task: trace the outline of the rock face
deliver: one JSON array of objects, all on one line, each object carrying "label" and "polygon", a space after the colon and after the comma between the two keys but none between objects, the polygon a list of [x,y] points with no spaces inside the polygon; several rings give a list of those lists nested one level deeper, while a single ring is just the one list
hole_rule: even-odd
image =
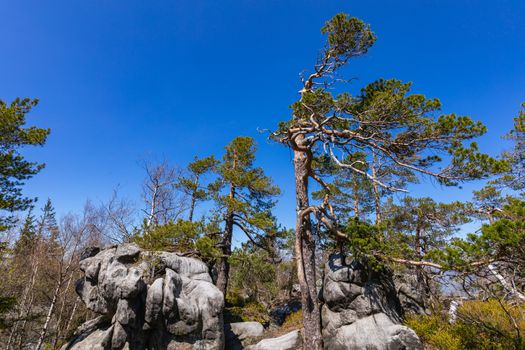
[{"label": "rock face", "polygon": [[396,274],[394,277],[394,281],[399,299],[404,312],[410,314],[422,315],[430,313],[427,304],[426,292],[418,282],[416,272],[408,270],[403,273]]},{"label": "rock face", "polygon": [[145,349],[158,350],[164,349],[197,350],[222,350],[224,346],[223,315],[224,296],[213,284],[206,265],[197,259],[182,257],[174,253],[156,253],[144,251],[134,244],[124,244],[100,251],[96,249],[88,249],[83,253],[80,267],[85,276],[77,282],[76,289],[79,296],[89,309],[101,315],[95,319],[87,322],[78,329],[75,338],[69,343],[63,346],[61,350],[116,349],[141,350]]},{"label": "rock face", "polygon": [[324,302],[322,309],[323,335],[325,349],[336,350],[357,350],[361,349],[374,350],[414,350],[423,348],[419,339],[413,330],[399,324],[402,318],[402,310],[391,275],[388,271],[374,271],[355,261],[347,263],[340,255],[334,254],[329,259],[325,267],[323,288],[320,294]]}]

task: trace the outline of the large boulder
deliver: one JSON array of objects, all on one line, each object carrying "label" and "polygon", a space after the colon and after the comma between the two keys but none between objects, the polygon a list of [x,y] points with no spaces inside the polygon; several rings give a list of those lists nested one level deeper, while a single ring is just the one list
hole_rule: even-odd
[{"label": "large boulder", "polygon": [[355,261],[346,262],[344,257],[338,254],[332,254],[325,266],[323,286],[321,293],[321,297],[324,302],[322,309],[323,338],[325,349],[336,350],[414,350],[423,348],[421,342],[413,330],[400,324],[403,316],[403,312],[390,271],[386,269],[374,270],[365,265]]},{"label": "large boulder", "polygon": [[115,349],[144,350],[178,349],[185,350],[220,350],[224,348],[223,312],[224,298],[222,294],[213,284],[206,265],[200,260],[180,256],[175,253],[144,251],[134,244],[125,244],[101,250],[91,248],[83,253],[80,267],[85,276],[77,282],[76,291],[87,308],[101,315],[95,319],[87,322],[78,329],[73,340],[62,347],[62,350]]}]

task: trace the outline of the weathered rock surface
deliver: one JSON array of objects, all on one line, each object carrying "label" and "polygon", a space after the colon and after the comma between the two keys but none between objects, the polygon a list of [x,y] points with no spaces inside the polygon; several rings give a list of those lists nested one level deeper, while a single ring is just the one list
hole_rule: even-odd
[{"label": "weathered rock surface", "polygon": [[302,338],[301,334],[299,330],[295,330],[279,337],[271,338],[264,339],[254,345],[248,346],[244,349],[249,350],[297,350],[302,348]]},{"label": "weathered rock surface", "polygon": [[374,271],[355,261],[348,263],[338,255],[334,253],[329,259],[325,267],[323,288],[320,294],[324,302],[322,309],[323,335],[325,349],[336,350],[414,350],[423,348],[419,339],[413,330],[400,324],[403,312],[390,271]]},{"label": "weathered rock surface", "polygon": [[427,304],[428,303],[426,295],[427,295],[422,285],[418,281],[416,272],[407,269],[404,273],[399,273],[394,276],[394,281],[399,299],[402,307],[405,313],[420,315],[429,314],[429,310]]},{"label": "weathered rock surface", "polygon": [[144,251],[134,244],[125,244],[100,251],[96,249],[88,249],[83,253],[80,267],[86,276],[77,282],[76,291],[88,308],[102,316],[86,323],[77,330],[75,338],[69,343],[63,346],[62,350],[115,349],[141,350],[146,349],[156,350],[167,349],[220,350],[224,348],[223,312],[224,300],[223,295],[213,284],[206,265],[197,259],[182,257],[174,253],[155,253]]},{"label": "weathered rock surface", "polygon": [[263,336],[264,328],[262,324],[258,322],[234,322],[236,323],[225,324],[225,339],[226,349],[231,350],[238,350],[243,349],[251,339]]}]

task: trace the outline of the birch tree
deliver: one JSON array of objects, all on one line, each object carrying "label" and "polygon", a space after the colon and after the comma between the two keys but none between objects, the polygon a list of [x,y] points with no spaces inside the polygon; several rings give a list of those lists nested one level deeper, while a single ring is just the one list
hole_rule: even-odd
[{"label": "birch tree", "polygon": [[175,188],[177,181],[181,174],[180,170],[170,165],[165,161],[157,164],[144,162],[143,167],[146,173],[146,177],[143,184],[142,196],[145,206],[143,210],[145,217],[145,221],[146,227],[150,227],[164,224],[170,221],[175,221],[184,211],[186,207],[185,198],[177,195]]}]

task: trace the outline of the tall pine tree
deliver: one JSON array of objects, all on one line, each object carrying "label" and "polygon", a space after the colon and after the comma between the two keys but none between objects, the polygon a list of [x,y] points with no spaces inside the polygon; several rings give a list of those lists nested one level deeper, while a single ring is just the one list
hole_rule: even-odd
[{"label": "tall pine tree", "polygon": [[263,169],[254,165],[256,148],[254,141],[251,137],[237,137],[226,146],[224,155],[221,163],[216,170],[218,178],[211,186],[219,217],[223,223],[223,232],[220,244],[222,255],[219,261],[217,283],[218,288],[226,295],[228,284],[230,265],[228,260],[232,253],[232,240],[234,228],[238,229],[257,245],[261,245],[261,237],[274,234],[277,229],[275,220],[271,212],[274,205],[274,197],[280,193],[279,188],[273,184],[272,180],[264,174]]}]

